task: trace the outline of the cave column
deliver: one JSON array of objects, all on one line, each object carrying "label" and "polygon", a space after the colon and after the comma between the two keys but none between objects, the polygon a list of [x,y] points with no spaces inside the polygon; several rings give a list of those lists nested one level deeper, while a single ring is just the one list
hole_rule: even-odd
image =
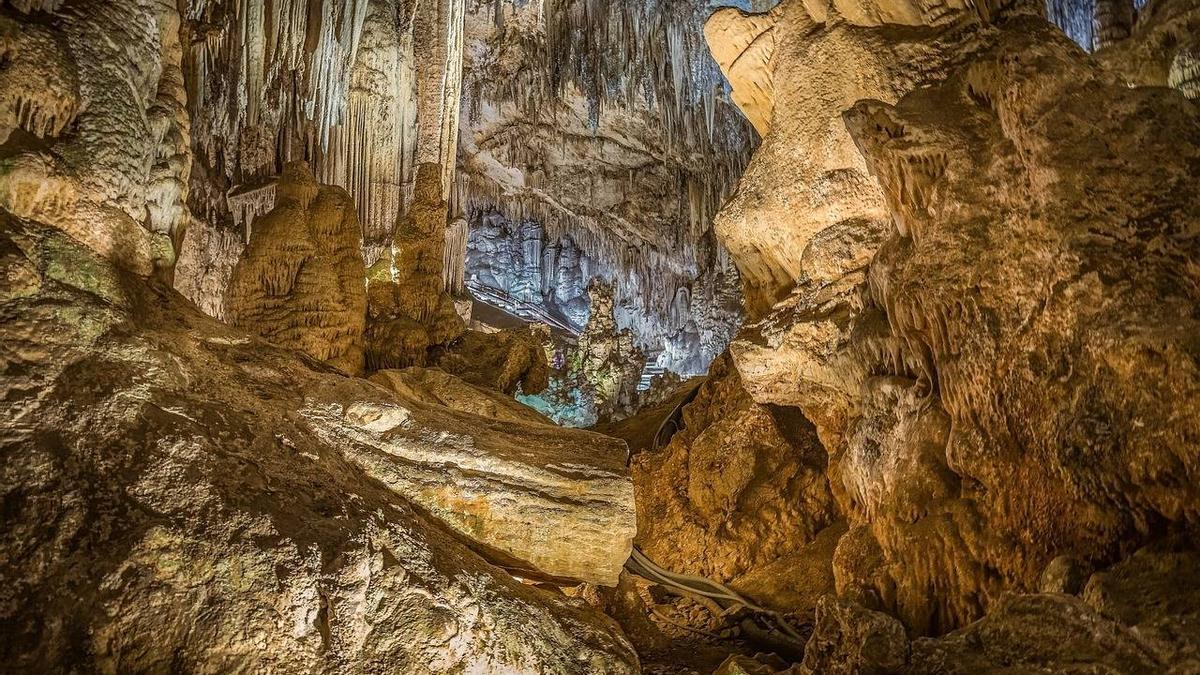
[{"label": "cave column", "polygon": [[1096,0],[1094,7],[1093,20],[1093,50],[1098,50],[1130,37],[1134,20],[1134,8],[1131,0]]},{"label": "cave column", "polygon": [[461,93],[465,0],[418,0],[414,25],[414,51],[417,61],[418,117],[419,126],[416,159],[418,164],[431,163],[441,166],[442,200],[448,200],[455,171]]}]

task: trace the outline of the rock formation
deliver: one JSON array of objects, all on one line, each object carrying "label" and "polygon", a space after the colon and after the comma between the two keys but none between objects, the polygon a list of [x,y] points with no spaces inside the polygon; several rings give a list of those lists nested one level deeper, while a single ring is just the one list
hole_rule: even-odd
[{"label": "rock formation", "polygon": [[1111,39],[1104,49],[1097,53],[1097,57],[1109,68],[1118,73],[1129,84],[1139,86],[1168,86],[1181,90],[1190,100],[1200,98],[1200,73],[1197,46],[1200,35],[1200,7],[1188,2],[1158,2],[1144,6],[1130,27],[1126,26],[1127,39]]},{"label": "rock formation", "polygon": [[425,364],[431,347],[447,344],[462,334],[465,326],[444,286],[446,203],[442,197],[441,166],[427,163],[419,167],[412,204],[397,224],[390,247],[370,269],[367,278],[367,313],[366,354],[368,367],[372,369],[397,368]]},{"label": "rock formation", "polygon": [[[175,243],[189,223],[186,205],[191,156],[181,60],[180,17],[173,4],[145,0],[81,0],[59,9],[59,3],[16,3],[16,15],[6,11],[0,21],[0,137],[8,141],[0,151],[0,207],[14,214],[55,225],[124,267],[145,274],[155,270],[168,277],[175,259]],[[41,13],[55,11],[52,23]]]},{"label": "rock formation", "polygon": [[[767,315],[737,338],[731,352],[747,391],[760,403],[796,406],[813,422],[828,456],[829,486],[850,526],[830,559],[837,594],[868,609],[820,611],[805,661],[812,672],[973,671],[979,642],[945,640],[935,662],[904,646],[904,631],[937,635],[993,613],[963,634],[1002,629],[1021,612],[1045,613],[1037,622],[1074,611],[1055,604],[1004,604],[1006,590],[1034,590],[1049,563],[1068,555],[1088,570],[1113,563],[1166,531],[1194,528],[1196,454],[1194,441],[1196,280],[1192,267],[1198,123],[1195,108],[1175,91],[1125,87],[1041,20],[1014,9],[992,26],[909,30],[817,24],[800,3],[784,3],[767,18],[744,18],[745,32],[763,34],[763,21],[775,24],[769,76],[775,92],[771,130],[718,223],[740,265],[750,306]],[[896,641],[869,657],[840,650],[870,643],[874,609],[899,618],[902,627],[879,628],[879,640]],[[1162,655],[1117,666],[1122,671],[1181,660],[1176,640]],[[913,66],[943,69],[937,86],[914,89],[922,80]],[[779,220],[784,199],[819,207]],[[1122,657],[1078,648],[1080,657],[1119,664]]]},{"label": "rock formation", "polygon": [[809,422],[795,411],[756,404],[744,390],[731,360],[726,356],[715,361],[708,378],[695,399],[684,409],[682,427],[664,448],[637,454],[633,467],[637,497],[639,525],[638,543],[648,556],[671,570],[729,581],[799,550],[835,519],[835,509],[825,476],[825,455]]},{"label": "rock formation", "polygon": [[[499,291],[515,290],[516,303],[530,303],[566,313],[577,330],[587,321],[578,304],[591,280],[601,279],[613,287],[619,328],[631,330],[639,347],[654,360],[673,342],[674,352],[663,366],[685,375],[703,374],[709,362],[727,346],[739,314],[733,266],[713,235],[710,221],[745,165],[754,141],[753,133],[728,100],[720,73],[706,52],[701,28],[706,6],[689,0],[554,0],[536,3],[503,0],[476,4],[466,19],[463,132],[456,209],[469,217],[473,229],[505,228],[512,244],[499,246],[517,254],[537,229],[544,261],[524,256],[523,267],[504,266],[494,286],[481,274],[478,282]],[[541,289],[540,298],[520,297],[525,284]],[[678,312],[679,293],[687,295],[688,311]],[[559,283],[564,262],[573,287]],[[575,255],[586,261],[574,268]]]},{"label": "rock formation", "polygon": [[628,414],[636,401],[638,383],[645,365],[645,357],[637,347],[632,332],[628,329],[618,329],[614,314],[612,289],[603,283],[593,283],[588,287],[590,317],[580,337],[574,354],[569,357],[572,369],[576,369],[589,384],[598,418],[605,419],[621,413]]},{"label": "rock formation", "polygon": [[1200,123],[1196,0],[739,0],[716,4],[683,0],[0,0],[0,502],[0,659],[19,672],[260,672],[823,673],[1200,672]]},{"label": "rock formation", "polygon": [[629,329],[618,329],[614,313],[612,288],[601,282],[593,281],[588,288],[590,316],[578,339],[568,340],[552,333],[543,340],[544,351],[551,355],[549,379],[544,391],[523,390],[521,400],[535,407],[559,423],[571,426],[590,426],[598,422],[617,420],[632,414],[640,403],[639,385],[646,365],[646,357],[636,345],[636,339]]},{"label": "rock formation", "polygon": [[363,341],[366,313],[365,269],[361,257],[360,232],[352,200],[342,188],[318,186],[306,164],[290,163],[275,184],[275,207],[256,222],[248,247],[233,271],[225,307],[229,323],[255,333],[279,345],[298,350],[351,374],[361,374],[364,364]]},{"label": "rock formation", "polygon": [[[485,562],[430,517],[558,573],[614,583],[634,528],[629,483],[621,478],[621,444],[582,432],[567,433],[531,420],[519,426],[423,402],[341,374],[200,315],[172,292],[125,273],[59,232],[3,216],[3,320],[4,464],[0,479],[5,505],[1,654],[14,670],[309,670],[392,672],[497,671],[634,672],[638,660],[614,626],[595,612],[519,582]],[[549,537],[538,527],[572,512],[583,515],[610,544],[560,531]],[[492,528],[528,506],[534,519],[512,530],[536,550]],[[590,469],[572,451],[580,442],[592,444]],[[508,481],[512,492],[471,492]],[[612,561],[604,566],[582,562],[598,552]],[[612,499],[612,510],[598,507],[597,499]]]},{"label": "rock formation", "polygon": [[505,329],[494,333],[469,331],[438,353],[434,358],[438,368],[458,376],[474,384],[512,395],[519,390],[526,394],[537,394],[545,390],[549,384],[550,371],[543,343],[547,338],[544,331],[535,326],[530,329],[522,328]]}]

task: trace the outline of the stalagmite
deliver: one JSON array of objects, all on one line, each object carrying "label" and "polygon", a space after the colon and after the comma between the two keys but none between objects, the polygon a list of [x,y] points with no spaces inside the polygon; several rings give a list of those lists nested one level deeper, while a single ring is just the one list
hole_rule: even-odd
[{"label": "stalagmite", "polygon": [[352,201],[343,189],[318,185],[306,163],[290,163],[274,184],[274,207],[258,221],[243,256],[232,273],[225,310],[230,323],[260,335],[277,344],[294,348],[353,375],[363,372],[363,335],[366,312],[365,271],[360,255],[361,239]]},{"label": "stalagmite", "polygon": [[443,268],[443,290],[452,296],[458,296],[463,294],[465,290],[465,270],[468,246],[469,228],[467,222],[462,219],[457,219],[446,227],[445,232]]},{"label": "stalagmite", "polygon": [[418,166],[412,203],[398,221],[389,249],[370,269],[367,276],[367,318],[366,351],[367,365],[372,370],[425,365],[430,348],[448,343],[461,335],[466,328],[445,288],[447,205],[442,199],[441,166],[427,163]]}]

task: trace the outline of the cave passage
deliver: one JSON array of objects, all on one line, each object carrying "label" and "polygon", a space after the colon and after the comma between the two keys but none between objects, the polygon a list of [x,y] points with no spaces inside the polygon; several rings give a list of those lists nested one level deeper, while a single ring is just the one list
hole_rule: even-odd
[{"label": "cave passage", "polygon": [[1102,673],[1200,674],[1200,0],[0,0],[0,673],[238,672],[737,675]]}]

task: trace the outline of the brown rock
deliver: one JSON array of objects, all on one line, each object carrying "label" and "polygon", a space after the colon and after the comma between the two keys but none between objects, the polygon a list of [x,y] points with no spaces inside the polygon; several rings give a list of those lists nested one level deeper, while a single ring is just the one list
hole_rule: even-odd
[{"label": "brown rock", "polygon": [[[1200,133],[1193,106],[1175,91],[1121,87],[1045,22],[1013,13],[986,29],[905,34],[838,24],[815,28],[773,56],[776,92],[783,96],[782,77],[805,77],[814,85],[789,87],[801,102],[775,105],[775,115],[810,115],[805,127],[775,125],[739,194],[722,216],[736,237],[776,237],[764,222],[786,223],[788,246],[741,241],[756,255],[796,254],[819,240],[824,252],[790,270],[788,261],[744,260],[759,294],[778,279],[798,281],[799,287],[730,348],[747,389],[757,400],[796,405],[812,420],[829,454],[829,487],[852,528],[833,559],[839,592],[897,615],[912,631],[941,633],[981,617],[1009,589],[1032,589],[1052,558],[1070,554],[1089,567],[1116,559],[1154,536],[1152,522],[1190,527],[1197,519],[1196,455],[1187,439],[1197,435],[1196,308],[1200,300],[1188,263],[1197,254],[1195,170]],[[878,87],[875,99],[887,99],[914,84],[896,55],[930,50],[908,61],[947,75],[943,84],[914,91],[892,106],[873,99],[848,106],[843,133],[821,125],[844,93]],[[795,205],[803,194],[841,200],[836,221],[813,222],[811,214],[769,216],[780,200]],[[860,195],[822,181],[832,176],[872,176],[879,184]],[[820,166],[788,164],[817,144],[827,142]],[[876,203],[894,226],[868,237]],[[802,25],[801,17],[784,8],[780,25]],[[824,85],[861,77],[862,88]],[[847,138],[861,151],[859,160],[843,152]],[[850,220],[862,221],[861,236],[848,237]],[[840,65],[816,65],[837,54]],[[925,48],[910,40],[924,34]]]},{"label": "brown rock", "polygon": [[793,617],[810,617],[820,597],[834,594],[836,590],[833,563],[834,554],[839,542],[847,530],[844,523],[837,523],[824,529],[810,542],[794,553],[786,554],[733,580],[731,586],[740,593],[768,609],[786,613]]},{"label": "brown rock", "polygon": [[[324,440],[339,426],[381,427],[385,417],[322,417],[314,410],[399,411],[401,403],[386,391],[202,316],[178,295],[117,270],[60,233],[0,216],[1,251],[19,250],[42,281],[37,292],[0,301],[0,345],[3,441],[0,492],[6,508],[1,538],[0,654],[8,668],[32,673],[92,669],[114,672],[150,671],[509,672],[526,669],[581,673],[637,672],[637,658],[614,624],[586,607],[522,584],[491,566],[365,470],[360,448]],[[411,405],[410,430],[430,451],[489,420]],[[412,472],[391,443],[373,450],[378,464]],[[575,535],[564,530],[541,540],[567,544]],[[441,455],[434,474],[444,475],[455,459]],[[432,415],[447,415],[445,427],[426,426]]]},{"label": "brown rock", "polygon": [[364,365],[362,337],[366,313],[365,272],[360,252],[361,236],[353,202],[342,188],[318,185],[305,163],[290,163],[276,182],[275,208],[254,222],[250,243],[232,273],[225,306],[228,322],[285,347],[298,350],[353,375],[361,373]]},{"label": "brown rock", "polygon": [[826,675],[881,675],[898,671],[906,664],[909,645],[903,626],[894,618],[886,614],[865,609],[855,604],[836,600],[830,595],[818,601],[813,633],[805,647],[803,666],[805,672]]},{"label": "brown rock", "polygon": [[491,334],[471,330],[435,354],[434,359],[437,366],[474,384],[512,395],[519,388],[523,394],[535,394],[545,390],[549,383],[549,368],[542,335],[524,327],[504,329]]},{"label": "brown rock", "polygon": [[824,457],[811,426],[793,410],[773,409],[752,402],[726,356],[714,363],[708,379],[693,402],[684,407],[683,427],[663,450],[643,452],[635,457],[633,471],[638,505],[639,545],[652,560],[672,571],[709,576],[725,582],[785,555],[798,552],[831,521],[833,504],[824,475]]}]

